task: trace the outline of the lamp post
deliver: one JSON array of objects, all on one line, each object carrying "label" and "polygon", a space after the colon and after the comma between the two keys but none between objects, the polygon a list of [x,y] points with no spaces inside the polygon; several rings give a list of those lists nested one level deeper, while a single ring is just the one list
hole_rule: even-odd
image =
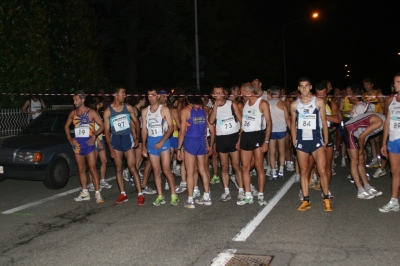
[{"label": "lamp post", "polygon": [[[288,89],[287,86],[287,82],[286,65],[286,61],[285,44],[285,37],[284,32],[285,34],[285,28],[289,25],[305,20],[311,18],[308,16],[291,22],[284,25],[282,29],[282,33],[283,47],[283,51],[284,67],[284,71],[285,87],[286,91]],[[313,19],[316,19],[319,15],[319,13],[313,13],[312,16]]]}]

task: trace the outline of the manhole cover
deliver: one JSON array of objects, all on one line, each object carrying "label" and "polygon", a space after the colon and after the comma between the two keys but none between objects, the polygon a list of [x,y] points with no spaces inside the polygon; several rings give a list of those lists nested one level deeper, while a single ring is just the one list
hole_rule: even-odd
[{"label": "manhole cover", "polygon": [[242,254],[238,254],[220,253],[218,257],[214,260],[210,266],[269,266],[273,258],[272,256],[260,255]]}]

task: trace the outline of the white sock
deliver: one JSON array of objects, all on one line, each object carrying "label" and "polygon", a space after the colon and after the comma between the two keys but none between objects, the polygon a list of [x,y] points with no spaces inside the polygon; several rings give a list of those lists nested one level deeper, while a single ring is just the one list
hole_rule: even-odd
[{"label": "white sock", "polygon": [[82,191],[84,194],[88,194],[88,189],[83,189]]},{"label": "white sock", "polygon": [[196,187],[195,185],[194,190],[199,190],[197,185]]},{"label": "white sock", "polygon": [[126,195],[126,192],[125,191],[121,191],[121,194]]},{"label": "white sock", "polygon": [[224,188],[225,192],[226,193],[230,193],[230,192],[229,188]]},{"label": "white sock", "polygon": [[175,159],[173,162],[173,168],[175,168],[177,164],[177,161]]},{"label": "white sock", "polygon": [[209,193],[204,193],[203,195],[203,199],[206,200],[208,200],[210,196],[209,197]]},{"label": "white sock", "polygon": [[391,198],[390,202],[391,201],[393,203],[398,203],[398,199],[394,198]]},{"label": "white sock", "polygon": [[188,197],[188,202],[193,202],[193,197]]},{"label": "white sock", "polygon": [[246,192],[245,197],[247,198],[251,198],[252,196],[251,192]]},{"label": "white sock", "polygon": [[242,192],[244,192],[244,189],[243,188],[239,188],[239,193]]},{"label": "white sock", "polygon": [[261,197],[263,197],[263,193],[259,193],[258,195],[259,199]]},{"label": "white sock", "polygon": [[283,172],[284,171],[284,167],[282,166],[279,167],[279,172]]}]

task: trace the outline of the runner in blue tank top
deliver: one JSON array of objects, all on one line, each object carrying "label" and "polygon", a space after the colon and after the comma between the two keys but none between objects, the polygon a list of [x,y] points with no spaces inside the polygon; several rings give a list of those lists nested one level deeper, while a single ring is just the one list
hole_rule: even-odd
[{"label": "runner in blue tank top", "polygon": [[145,199],[142,192],[138,171],[136,167],[136,162],[134,148],[138,147],[139,142],[138,140],[140,123],[132,106],[124,103],[126,96],[126,89],[117,87],[114,90],[114,99],[111,105],[105,110],[103,115],[105,128],[105,136],[108,147],[109,147],[110,155],[114,160],[116,171],[116,178],[121,194],[115,202],[117,204],[123,203],[128,201],[124,186],[124,181],[122,172],[123,165],[122,161],[124,155],[130,172],[133,176],[138,193],[138,205],[144,205]]},{"label": "runner in blue tank top", "polygon": [[[193,89],[188,91],[187,101],[188,105],[181,112],[181,130],[179,136],[177,154],[179,160],[182,160],[184,155],[185,166],[187,171],[187,182],[188,200],[183,207],[190,208],[195,208],[193,199],[194,181],[194,172],[197,161],[197,167],[203,182],[204,190],[204,196],[200,199],[196,199],[196,203],[208,206],[212,204],[209,192],[210,186],[210,181],[206,171],[209,171],[205,167],[206,153],[212,154],[212,149],[208,146],[207,139],[207,118],[202,105],[202,101],[200,96],[192,96],[198,94],[197,90]],[[185,152],[182,155],[182,147],[184,147]]]},{"label": "runner in blue tank top", "polygon": [[[300,169],[300,180],[303,197],[302,205],[297,210],[304,211],[311,208],[308,189],[309,167],[309,155],[313,155],[319,173],[324,197],[323,202],[325,211],[332,211],[331,203],[329,197],[328,179],[326,171],[326,159],[325,150],[328,143],[328,130],[326,116],[325,104],[323,100],[315,97],[311,93],[312,86],[309,78],[303,77],[299,79],[299,84],[298,88],[301,95],[296,101],[292,102],[290,109],[292,118],[291,125],[291,131],[293,144],[297,151],[297,158]],[[322,138],[321,130],[323,130],[323,143]]]}]

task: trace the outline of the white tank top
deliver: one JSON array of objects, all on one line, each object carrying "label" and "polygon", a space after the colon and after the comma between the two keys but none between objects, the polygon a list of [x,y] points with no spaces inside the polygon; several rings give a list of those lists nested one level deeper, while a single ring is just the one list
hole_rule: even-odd
[{"label": "white tank top", "polygon": [[151,106],[148,106],[148,110],[146,119],[147,125],[146,125],[148,132],[148,136],[151,137],[156,137],[163,136],[164,132],[164,120],[161,115],[161,109],[162,105],[160,104],[156,112],[152,113],[150,109]]},{"label": "white tank top", "polygon": [[[42,109],[42,105],[40,100],[36,101],[36,102],[32,100],[30,100],[30,111],[34,111],[35,112]],[[36,119],[41,113],[36,113],[31,115],[32,119]]]},{"label": "white tank top", "polygon": [[259,107],[259,105],[262,99],[260,96],[252,106],[249,105],[249,101],[247,101],[243,109],[242,122],[242,128],[244,132],[251,132],[263,130],[265,129],[266,124],[264,115],[260,112]]},{"label": "white tank top", "polygon": [[272,122],[272,132],[286,132],[287,123],[286,122],[284,114],[284,110],[280,109],[277,105],[280,100],[277,98],[273,98],[269,100],[270,106],[270,110]]},{"label": "white tank top", "polygon": [[306,104],[303,104],[299,97],[296,101],[297,105],[296,107],[297,119],[297,139],[304,140],[320,140],[322,137],[322,127],[320,114],[319,110],[316,105],[316,98],[317,97],[313,96],[310,102]]},{"label": "white tank top", "polygon": [[270,101],[268,99],[268,95],[267,91],[263,91],[263,94],[261,96],[262,99],[266,101]]},{"label": "white tank top", "polygon": [[237,122],[235,121],[235,117],[233,112],[232,109],[232,101],[228,100],[227,100],[223,106],[213,108],[217,108],[216,119],[216,135],[220,136],[223,135],[228,135],[236,133],[240,130],[239,129]]},{"label": "white tank top", "polygon": [[394,97],[390,105],[389,106],[390,117],[389,136],[389,141],[393,141],[399,139],[400,139],[400,102],[397,102],[396,97]]}]

